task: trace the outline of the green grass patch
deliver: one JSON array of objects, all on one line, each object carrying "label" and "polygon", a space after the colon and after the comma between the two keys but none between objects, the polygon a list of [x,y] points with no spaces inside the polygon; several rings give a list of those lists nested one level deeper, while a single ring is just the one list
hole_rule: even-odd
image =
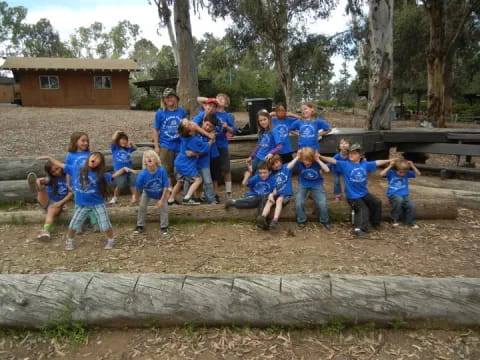
[{"label": "green grass patch", "polygon": [[0,202],[0,211],[5,210],[19,209],[23,207],[24,203],[23,201],[19,200],[16,201]]}]

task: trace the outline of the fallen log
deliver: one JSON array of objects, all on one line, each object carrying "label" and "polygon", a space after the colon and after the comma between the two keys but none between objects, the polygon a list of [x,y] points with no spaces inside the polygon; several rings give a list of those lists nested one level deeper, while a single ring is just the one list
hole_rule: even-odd
[{"label": "fallen log", "polygon": [[428,321],[428,323],[464,326],[480,326],[480,278],[427,278],[411,276],[362,276],[329,274],[309,275],[184,275],[150,274],[62,273],[35,275],[0,275],[0,327],[29,328],[39,328],[65,321],[80,321],[89,326],[117,327],[126,326],[182,326],[186,324],[210,326],[285,326],[308,327],[324,324],[332,320],[353,323],[373,322],[379,325],[391,323],[400,320],[407,322]]},{"label": "fallen log", "polygon": [[[207,221],[226,221],[234,219],[240,221],[249,221],[256,217],[257,209],[237,209],[233,207],[226,210],[223,205],[202,205],[192,206],[174,205],[169,207],[169,218],[175,220],[190,220],[202,222]],[[439,219],[455,219],[458,211],[454,196],[450,192],[450,196],[439,196],[427,199],[416,198],[416,218],[420,220]],[[45,214],[41,211],[33,210],[21,210],[17,211],[0,212],[0,224],[19,223],[43,223]],[[114,223],[134,223],[137,218],[137,208],[129,206],[109,208],[110,219]],[[327,204],[332,221],[342,221],[349,219],[350,209],[349,205],[343,201],[331,201]],[[296,221],[294,199],[292,203],[284,208],[279,221]],[[306,202],[306,212],[309,220],[318,221],[318,216],[313,201],[309,198]],[[153,206],[148,209],[147,221],[158,222],[159,216],[159,210]],[[69,209],[62,212],[58,221],[69,221],[73,212]],[[383,201],[383,219],[389,219],[390,205],[388,201]]]}]

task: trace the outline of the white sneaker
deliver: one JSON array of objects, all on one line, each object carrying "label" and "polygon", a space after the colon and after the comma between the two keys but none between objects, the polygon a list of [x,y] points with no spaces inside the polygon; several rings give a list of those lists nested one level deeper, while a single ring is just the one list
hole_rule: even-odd
[{"label": "white sneaker", "polygon": [[112,204],[117,204],[118,201],[116,197],[112,197],[112,198],[109,202],[109,204],[114,205]]},{"label": "white sneaker", "polygon": [[419,226],[416,224],[414,224],[409,226],[413,229],[419,229]]},{"label": "white sneaker", "polygon": [[104,248],[106,250],[110,250],[114,248],[115,244],[115,240],[113,239],[108,239],[106,244]]},{"label": "white sneaker", "polygon": [[399,222],[395,221],[393,221],[392,224],[393,227],[398,227],[400,225]]},{"label": "white sneaker", "polygon": [[66,241],[66,245],[65,250],[70,251],[75,249],[75,239],[73,239],[67,238]]}]

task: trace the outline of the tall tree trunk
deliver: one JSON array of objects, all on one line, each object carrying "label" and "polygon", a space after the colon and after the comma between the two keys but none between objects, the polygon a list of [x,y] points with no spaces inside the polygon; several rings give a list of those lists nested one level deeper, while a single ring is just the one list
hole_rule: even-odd
[{"label": "tall tree trunk", "polygon": [[158,15],[160,19],[160,24],[167,27],[167,29],[174,56],[175,65],[178,65],[178,50],[172,23],[171,18],[172,13],[168,6],[167,0],[154,0],[155,4],[157,7]]},{"label": "tall tree trunk", "polygon": [[427,113],[428,119],[438,127],[445,127],[445,118],[444,113],[445,95],[446,91],[444,79],[445,69],[445,14],[446,4],[445,0],[432,0],[427,8],[430,14],[430,46],[427,61],[428,83],[428,92],[427,96],[428,102],[428,109]]},{"label": "tall tree trunk", "polygon": [[366,127],[371,130],[390,129],[391,125],[392,94],[393,66],[393,0],[369,0],[369,47],[370,57],[368,114]]},{"label": "tall tree trunk", "polygon": [[197,97],[199,96],[198,79],[198,69],[194,55],[193,42],[189,9],[189,0],[176,0],[174,3],[174,20],[178,54],[178,70],[179,80],[177,86],[177,92],[180,98],[180,104],[184,107],[188,114],[192,115],[198,110],[199,106],[197,102]]}]

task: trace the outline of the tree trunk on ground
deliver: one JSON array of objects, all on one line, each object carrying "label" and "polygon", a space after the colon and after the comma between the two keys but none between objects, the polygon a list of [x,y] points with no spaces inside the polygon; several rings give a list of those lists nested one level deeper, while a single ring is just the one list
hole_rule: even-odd
[{"label": "tree trunk on ground", "polygon": [[199,95],[198,80],[198,70],[194,54],[193,41],[190,18],[189,5],[189,0],[176,0],[174,3],[174,17],[175,29],[178,51],[178,72],[179,80],[177,86],[177,92],[180,98],[180,103],[191,117],[197,112],[199,106],[197,99]]},{"label": "tree trunk on ground", "polygon": [[369,130],[390,129],[391,125],[392,96],[393,66],[393,0],[369,0],[369,44],[370,58],[368,106],[367,127]]},{"label": "tree trunk on ground", "polygon": [[68,321],[80,321],[89,326],[121,327],[126,326],[182,326],[186,324],[210,326],[286,326],[309,327],[339,320],[350,324],[373,322],[378,325],[386,325],[400,319],[413,325],[419,321],[437,325],[480,326],[480,280],[473,278],[430,278],[410,276],[362,276],[334,274],[294,275],[183,275],[157,274],[58,273],[41,275],[0,275],[0,327],[39,328]]}]

